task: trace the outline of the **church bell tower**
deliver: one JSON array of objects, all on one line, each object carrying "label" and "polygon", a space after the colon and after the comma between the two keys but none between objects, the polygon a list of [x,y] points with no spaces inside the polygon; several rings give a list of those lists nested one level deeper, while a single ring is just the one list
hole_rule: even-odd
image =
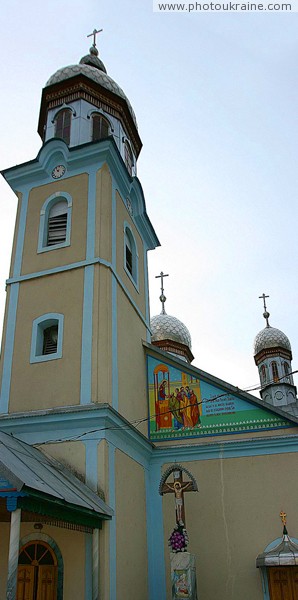
[{"label": "church bell tower", "polygon": [[259,371],[261,387],[260,395],[264,401],[273,406],[282,407],[286,410],[289,405],[296,414],[298,408],[297,403],[297,392],[293,379],[291,362],[292,360],[292,354],[290,342],[288,338],[283,332],[276,328],[270,326],[269,321],[270,314],[267,310],[266,301],[267,296],[263,293],[261,297],[264,303],[264,311],[263,315],[266,321],[266,327],[259,332],[256,337],[254,343],[254,358]]},{"label": "church bell tower", "polygon": [[142,340],[150,340],[147,262],[147,251],[160,245],[147,214],[141,185],[136,176],[138,158],[142,145],[133,108],[122,89],[107,73],[96,46],[96,30],[90,52],[76,64],[61,68],[47,82],[42,93],[38,131],[42,139],[42,147],[35,160],[4,170],[3,175],[18,197],[18,208],[10,274],[7,283],[7,300],[1,356],[1,390],[0,413],[5,414],[101,403],[111,406],[129,420],[146,412],[146,396],[131,393],[132,378],[137,389],[144,390],[146,386]]}]

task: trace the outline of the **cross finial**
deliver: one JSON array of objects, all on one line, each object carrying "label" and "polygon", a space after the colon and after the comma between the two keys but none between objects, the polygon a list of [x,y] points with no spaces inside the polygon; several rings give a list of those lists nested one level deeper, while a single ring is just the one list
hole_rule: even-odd
[{"label": "cross finial", "polygon": [[92,37],[93,35],[93,47],[96,48],[96,35],[104,30],[102,29],[98,30],[94,29],[92,33],[87,35],[87,37]]},{"label": "cross finial", "polygon": [[284,526],[286,526],[286,521],[287,523],[286,519],[287,515],[285,512],[281,511],[280,513],[280,517]]},{"label": "cross finial", "polygon": [[162,304],[162,314],[165,314],[165,309],[164,305],[165,305],[166,298],[164,294],[164,292],[163,281],[164,277],[170,276],[167,274],[163,274],[165,273],[161,272],[160,275],[154,277],[156,278],[160,278],[161,280],[161,294],[159,298]]},{"label": "cross finial", "polygon": [[269,298],[269,295],[267,295],[264,293],[258,298],[263,299],[264,308],[264,312],[263,315],[266,321],[266,326],[269,327],[270,327],[269,322],[269,318],[270,314],[267,310],[266,302],[266,298]]}]

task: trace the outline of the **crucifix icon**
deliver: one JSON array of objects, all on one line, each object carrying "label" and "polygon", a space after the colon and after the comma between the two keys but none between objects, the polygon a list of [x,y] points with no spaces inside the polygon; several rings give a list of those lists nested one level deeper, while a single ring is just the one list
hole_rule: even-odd
[{"label": "crucifix icon", "polygon": [[170,275],[168,274],[164,274],[162,271],[159,276],[155,276],[155,278],[160,278],[161,280],[161,294],[159,298],[162,304],[162,314],[165,314],[165,310],[164,306],[166,299],[164,292],[163,281],[165,276],[166,277]]},{"label": "crucifix icon", "polygon": [[96,47],[96,35],[104,30],[102,29],[98,30],[94,29],[92,33],[86,36],[88,37],[92,37],[93,35],[93,46]]},{"label": "crucifix icon", "polygon": [[269,327],[269,317],[270,315],[268,311],[267,310],[266,302],[266,298],[269,298],[269,295],[267,295],[264,293],[258,298],[263,299],[264,308],[264,312],[263,315],[266,320],[267,327]]},{"label": "crucifix icon", "polygon": [[[177,467],[172,467],[166,478],[162,480],[160,487],[160,494],[173,493],[175,497],[175,503],[176,519],[177,525],[184,526],[185,528],[186,522],[185,516],[184,497],[184,492],[198,491],[197,485],[195,480],[191,475],[190,480],[184,481],[183,478],[182,466],[180,469],[178,464]],[[174,482],[169,482],[167,481],[171,473],[173,473]]]}]

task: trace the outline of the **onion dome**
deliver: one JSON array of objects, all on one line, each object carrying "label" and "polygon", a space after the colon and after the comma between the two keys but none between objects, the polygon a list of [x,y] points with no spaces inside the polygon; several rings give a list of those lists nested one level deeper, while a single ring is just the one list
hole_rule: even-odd
[{"label": "onion dome", "polygon": [[279,347],[287,350],[291,352],[291,347],[290,342],[287,336],[283,332],[276,328],[272,327],[269,325],[262,330],[258,333],[255,339],[254,344],[254,354],[257,354],[263,350],[271,348],[275,348]]},{"label": "onion dome", "polygon": [[169,339],[178,343],[183,344],[191,348],[191,338],[189,330],[187,328],[180,320],[173,316],[169,315],[165,313],[160,314],[155,316],[151,319],[152,342],[160,341],[165,339]]},{"label": "onion dome", "polygon": [[191,336],[187,327],[176,317],[166,314],[164,306],[166,299],[163,287],[163,278],[166,276],[162,271],[160,276],[156,276],[161,278],[161,293],[160,300],[162,304],[162,310],[160,314],[152,317],[150,322],[151,332],[151,343],[172,354],[177,355],[188,362],[192,362],[194,358],[191,351]]},{"label": "onion dome", "polygon": [[128,108],[135,125],[137,127],[136,117],[131,105],[127,97],[121,88],[111,77],[107,75],[107,72],[103,62],[98,58],[98,50],[93,46],[91,46],[89,55],[82,57],[79,64],[71,65],[61,68],[54,73],[48,80],[45,86],[46,88],[54,84],[60,83],[78,75],[83,75],[102,86],[102,87],[124,99]]},{"label": "onion dome", "polygon": [[254,356],[256,364],[259,364],[264,357],[277,356],[281,356],[290,360],[292,359],[291,345],[287,336],[280,330],[270,326],[269,321],[270,314],[267,310],[265,298],[269,297],[264,294],[259,298],[262,298],[264,303],[264,311],[263,316],[266,321],[266,327],[259,332],[255,338],[254,343]]},{"label": "onion dome", "polygon": [[[107,73],[105,65],[99,57],[97,48],[93,43],[88,54],[82,57],[79,63],[66,66],[59,69],[48,79],[42,93],[41,105],[38,128],[38,132],[44,142],[54,136],[53,131],[53,116],[59,107],[67,107],[72,109],[74,117],[78,119],[77,130],[77,136],[75,143],[71,142],[71,146],[88,142],[91,139],[85,139],[83,135],[85,121],[90,118],[90,110],[99,111],[107,115],[111,122],[116,121],[121,124],[121,131],[113,136],[115,141],[119,148],[124,140],[129,140],[133,154],[136,160],[143,146],[138,131],[136,117],[130,102],[123,90]],[[90,107],[89,112],[83,115],[82,110],[77,110],[79,102]]]}]

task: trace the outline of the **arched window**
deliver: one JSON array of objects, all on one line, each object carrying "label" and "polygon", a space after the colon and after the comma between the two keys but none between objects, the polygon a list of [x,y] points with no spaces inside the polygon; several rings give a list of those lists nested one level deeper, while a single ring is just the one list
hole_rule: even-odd
[{"label": "arched window", "polygon": [[56,202],[49,211],[48,222],[47,242],[47,246],[51,246],[59,244],[64,243],[66,239],[67,225],[68,202],[63,199]]},{"label": "arched window", "polygon": [[284,362],[284,372],[286,376],[288,376],[290,372],[289,364],[286,362]]},{"label": "arched window", "polygon": [[70,195],[65,192],[57,192],[46,200],[40,212],[40,221],[38,245],[38,252],[42,252],[64,247],[70,245],[71,218],[72,206],[72,200]]},{"label": "arched window", "polygon": [[124,228],[124,267],[126,271],[136,286],[138,283],[138,257],[137,248],[134,236],[130,227],[126,224]]},{"label": "arched window", "polygon": [[272,374],[273,380],[274,382],[278,382],[279,380],[279,376],[277,363],[274,360],[271,364]]},{"label": "arched window", "polygon": [[62,314],[54,313],[48,313],[39,317],[33,321],[31,346],[30,363],[43,362],[49,360],[57,359],[62,357],[63,327],[64,317]]},{"label": "arched window", "polygon": [[261,384],[264,385],[266,383],[267,379],[267,373],[266,366],[264,365],[262,365],[260,369]]},{"label": "arched window", "polygon": [[125,141],[124,148],[124,161],[127,169],[130,175],[132,176],[133,160],[133,155],[130,147],[127,141]]},{"label": "arched window", "polygon": [[98,141],[105,138],[109,136],[109,122],[102,116],[98,114],[93,114],[92,119],[92,141]]},{"label": "arched window", "polygon": [[69,145],[70,141],[71,119],[71,109],[64,109],[59,112],[55,118],[55,138],[61,138]]}]

